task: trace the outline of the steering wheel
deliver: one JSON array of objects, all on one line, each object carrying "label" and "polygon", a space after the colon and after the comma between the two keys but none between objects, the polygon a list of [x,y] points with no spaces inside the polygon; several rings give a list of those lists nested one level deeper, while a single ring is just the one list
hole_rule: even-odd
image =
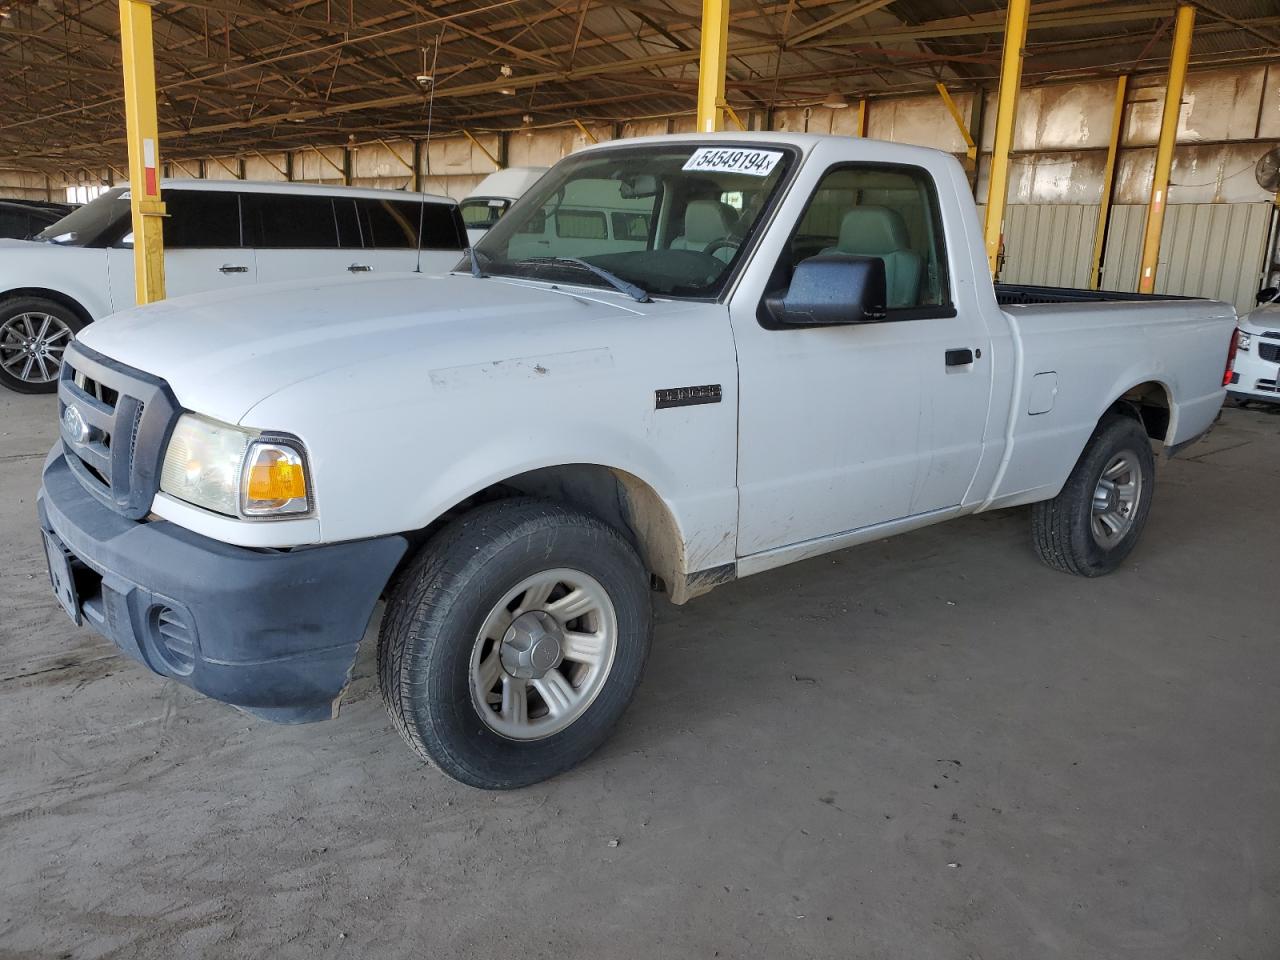
[{"label": "steering wheel", "polygon": [[714,255],[719,249],[728,248],[736,251],[740,246],[740,241],[732,238],[724,238],[710,243],[702,252],[707,255]]}]

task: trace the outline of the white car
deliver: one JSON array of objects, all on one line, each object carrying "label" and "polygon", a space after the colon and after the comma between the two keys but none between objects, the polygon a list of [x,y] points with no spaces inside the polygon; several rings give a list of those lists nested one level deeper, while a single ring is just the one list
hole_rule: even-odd
[{"label": "white car", "polygon": [[[235,181],[163,181],[166,294],[172,298],[203,291],[233,291],[259,283],[421,269],[435,274],[456,265],[467,243],[457,204],[448,198],[369,189]],[[63,350],[87,323],[136,305],[130,203],[126,187],[116,187],[48,227],[34,241],[0,240],[0,384],[22,393],[54,392]]]},{"label": "white car", "polygon": [[[45,464],[38,504],[55,592],[64,608],[161,674],[262,717],[295,723],[334,716],[379,597],[387,598],[377,650],[379,683],[392,718],[411,748],[460,781],[494,789],[530,784],[573,766],[604,741],[638,686],[652,637],[651,588],[679,604],[732,579],[975,512],[1032,503],[1033,546],[1050,567],[1090,578],[1116,569],[1135,547],[1153,502],[1153,446],[1172,453],[1210,429],[1223,401],[1236,312],[1221,302],[992,285],[967,177],[950,154],[848,137],[763,133],[659,137],[595,146],[564,159],[473,247],[469,268],[442,278],[409,275],[211,294],[123,313],[81,332],[59,384],[60,439]],[[542,233],[548,247],[524,242],[570,193],[612,191],[619,208],[647,199],[651,230],[630,240]]]},{"label": "white car", "polygon": [[504,168],[488,175],[471,193],[460,202],[460,208],[470,242],[477,243],[488,229],[499,220],[512,204],[541,178],[549,168],[545,167],[529,166]]},{"label": "white car", "polygon": [[1280,404],[1280,306],[1265,305],[1240,320],[1233,376],[1228,388],[1232,397],[1241,400]]}]

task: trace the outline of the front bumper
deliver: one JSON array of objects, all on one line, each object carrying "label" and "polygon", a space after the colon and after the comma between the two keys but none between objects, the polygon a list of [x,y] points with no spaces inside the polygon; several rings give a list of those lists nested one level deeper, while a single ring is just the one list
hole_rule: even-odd
[{"label": "front bumper", "polygon": [[303,722],[333,717],[355,660],[356,651],[379,596],[406,549],[406,539],[396,536],[285,551],[247,549],[209,539],[166,521],[132,521],[91,497],[72,473],[58,445],[46,462],[37,502],[41,526],[70,557],[82,619],[125,652],[160,674],[263,718],[281,722]]}]

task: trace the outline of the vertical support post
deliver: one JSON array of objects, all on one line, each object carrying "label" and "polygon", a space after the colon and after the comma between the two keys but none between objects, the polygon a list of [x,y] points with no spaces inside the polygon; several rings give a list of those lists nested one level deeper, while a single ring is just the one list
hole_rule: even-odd
[{"label": "vertical support post", "polygon": [[1099,214],[1095,232],[1090,278],[1090,289],[1099,289],[1101,281],[1101,272],[1108,221],[1114,193],[1114,177],[1120,139],[1122,132],[1128,81],[1128,75],[1122,75],[1117,78],[1111,130],[1103,177]]},{"label": "vertical support post", "polygon": [[994,277],[998,270],[1008,184],[1008,171],[1029,12],[1029,0],[1009,0],[1005,31],[996,114],[996,123],[984,233],[984,243],[991,273]]},{"label": "vertical support post", "polygon": [[724,120],[725,78],[727,66],[729,0],[703,0],[697,110],[697,130],[702,133],[716,132],[722,129]]},{"label": "vertical support post", "polygon": [[984,88],[978,87],[974,92],[970,113],[968,126],[977,146],[970,178],[971,190],[976,200],[979,181],[982,156],[981,146],[984,134],[986,93]]},{"label": "vertical support post", "polygon": [[293,182],[295,178],[294,153],[290,150],[285,150],[285,176],[287,182]]},{"label": "vertical support post", "polygon": [[132,221],[134,237],[135,283],[137,304],[145,304],[165,299],[163,221],[166,211],[160,193],[158,134],[151,5],[143,0],[119,0]]},{"label": "vertical support post", "polygon": [[352,151],[350,147],[343,147],[342,171],[343,183],[347,186],[352,185],[353,177],[353,162]]},{"label": "vertical support post", "polygon": [[418,139],[413,139],[413,145],[412,162],[413,166],[412,183],[411,188],[413,192],[420,193],[424,191],[424,181],[422,169],[422,141]]},{"label": "vertical support post", "polygon": [[855,122],[855,127],[854,136],[861,138],[865,138],[867,133],[867,98],[863,98],[858,101]]},{"label": "vertical support post", "polygon": [[965,121],[944,83],[938,81],[935,86],[945,106],[950,114],[966,145],[966,155],[971,164],[976,163],[977,146]]},{"label": "vertical support post", "polygon": [[1145,226],[1139,277],[1139,293],[1150,293],[1154,291],[1161,236],[1182,97],[1191,45],[1195,14],[1195,8],[1189,5],[1181,5],[1177,11],[1171,59],[1150,197]]}]

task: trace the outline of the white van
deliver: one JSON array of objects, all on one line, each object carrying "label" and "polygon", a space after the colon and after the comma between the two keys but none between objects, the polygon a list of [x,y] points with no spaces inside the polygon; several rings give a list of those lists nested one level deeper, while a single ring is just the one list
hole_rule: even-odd
[{"label": "white van", "polygon": [[[301,184],[182,180],[163,182],[166,293],[169,298],[210,290],[231,290],[257,283],[404,271],[445,272],[456,264],[468,243],[457,204],[450,198],[392,191]],[[63,350],[79,330],[94,320],[135,305],[134,260],[130,197],[123,185],[108,191],[40,232],[32,241],[0,240],[0,384],[23,393],[55,392]]]},{"label": "white van", "polygon": [[549,168],[529,166],[505,168],[488,175],[459,205],[470,243],[477,243],[489,228],[509,209],[511,205],[545,174]]}]

